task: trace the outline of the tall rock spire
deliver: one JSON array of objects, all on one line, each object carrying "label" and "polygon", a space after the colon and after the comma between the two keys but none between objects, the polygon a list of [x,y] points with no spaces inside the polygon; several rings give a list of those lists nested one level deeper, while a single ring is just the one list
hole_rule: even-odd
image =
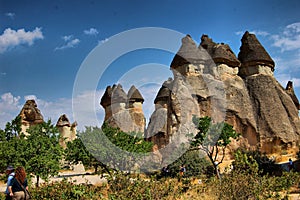
[{"label": "tall rock spire", "polygon": [[20,112],[19,116],[21,117],[21,121],[22,125],[21,124],[22,132],[26,135],[27,135],[27,131],[26,131],[30,126],[42,123],[44,122],[43,117],[40,111],[37,106],[36,102],[32,99],[33,100],[27,100],[25,104]]},{"label": "tall rock spire", "polygon": [[76,133],[77,122],[75,122],[71,124],[66,114],[64,114],[60,116],[56,124],[56,126],[58,129],[61,137],[59,141],[60,145],[64,148],[68,147],[67,146],[66,144],[68,141],[72,141],[77,138]]},{"label": "tall rock spire", "polygon": [[201,40],[200,46],[207,50],[207,51],[212,58],[216,64],[226,64],[231,67],[238,67],[242,64],[240,62],[235,55],[228,44],[223,44],[225,43],[218,44],[214,42],[213,41],[212,39],[207,36],[209,35],[202,35]]},{"label": "tall rock spire", "polygon": [[143,103],[144,101],[144,99],[138,89],[133,85],[132,85],[128,92],[128,95],[127,95],[130,102],[139,102]]},{"label": "tall rock spire", "polygon": [[264,70],[259,69],[259,66],[266,66],[270,68],[272,72],[274,71],[275,63],[265,49],[258,40],[255,35],[250,33],[246,31],[241,40],[242,44],[240,48],[240,51],[238,55],[238,58],[241,62],[242,63],[240,72],[241,76],[246,76],[259,73]]},{"label": "tall rock spire", "polygon": [[201,54],[201,50],[199,50],[196,44],[193,40],[190,35],[186,35],[183,39],[182,37],[182,44],[180,48],[173,59],[171,66],[172,69],[176,69],[186,64],[204,64],[205,62],[206,61],[210,59],[208,54],[202,53]]},{"label": "tall rock spire", "polygon": [[294,92],[293,86],[293,82],[292,81],[288,81],[286,88],[286,92],[289,94],[293,101],[297,109],[300,110],[300,106],[299,101],[297,97]]}]

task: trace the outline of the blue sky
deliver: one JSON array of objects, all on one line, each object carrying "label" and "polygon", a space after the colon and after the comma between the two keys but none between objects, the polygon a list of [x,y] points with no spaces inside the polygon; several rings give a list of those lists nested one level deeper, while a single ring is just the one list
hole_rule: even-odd
[{"label": "blue sky", "polygon": [[[121,82],[124,77],[130,77],[134,73],[135,81],[144,80],[144,84],[139,88],[146,101],[144,105],[145,114],[149,116],[153,110],[153,99],[162,82],[172,75],[168,68],[174,55],[169,52],[148,49],[140,50],[121,56],[113,62],[101,77],[96,91],[90,91],[74,97],[73,88],[76,77],[81,65],[93,49],[109,40],[115,35],[132,29],[146,27],[160,27],[191,35],[198,44],[202,34],[207,34],[217,43],[223,42],[229,44],[233,51],[238,54],[242,34],[247,30],[254,33],[275,61],[275,78],[285,87],[288,80],[292,80],[297,96],[300,97],[300,1],[296,0],[284,1],[275,0],[269,1],[211,1],[182,1],[174,0],[156,1],[131,0],[71,1],[54,0],[48,1],[30,1],[0,0],[0,128],[4,127],[5,123],[12,120],[20,111],[26,99],[35,98],[45,119],[51,118],[55,124],[61,114],[66,113],[73,122],[72,102],[79,102],[82,106],[94,92],[96,96],[95,105],[96,112],[99,122],[91,122],[88,118],[79,125],[79,129],[86,125],[100,125],[103,115],[103,109],[99,104],[99,100],[106,86]],[[147,73],[147,63],[158,63],[162,68],[157,74],[153,71]],[[126,92],[132,83],[128,80],[124,87]],[[180,41],[174,41],[179,49]],[[141,65],[144,73],[139,72]],[[125,44],[119,44],[121,48]]]}]

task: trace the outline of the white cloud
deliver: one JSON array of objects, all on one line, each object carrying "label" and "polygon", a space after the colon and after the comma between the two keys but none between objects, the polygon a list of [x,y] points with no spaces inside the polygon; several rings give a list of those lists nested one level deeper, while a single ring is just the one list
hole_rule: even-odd
[{"label": "white cloud", "polygon": [[69,35],[67,36],[63,36],[62,38],[65,42],[65,44],[59,47],[56,47],[54,50],[54,51],[59,50],[63,50],[69,48],[73,48],[77,46],[80,42],[80,40],[78,38],[72,39],[73,37],[73,35]]},{"label": "white cloud", "polygon": [[10,29],[12,28],[7,28],[7,30],[6,28],[1,36],[0,34],[0,53],[2,53],[10,49],[19,45],[26,44],[30,46],[33,45],[34,41],[38,39],[42,39],[44,38],[41,28],[36,28],[32,31],[25,31],[24,29],[14,30]]},{"label": "white cloud", "polygon": [[102,44],[108,41],[110,39],[106,38],[102,40],[100,40],[98,41],[98,45]]},{"label": "white cloud", "polygon": [[15,97],[10,93],[5,93],[1,95],[0,102],[0,111],[1,109],[0,116],[0,128],[3,129],[5,128],[5,124],[10,121],[14,119],[19,113],[21,108],[20,103],[20,96]]},{"label": "white cloud", "polygon": [[[100,104],[100,100],[104,93],[104,90],[99,90],[97,91],[87,91],[73,98],[61,98],[54,101],[43,100],[39,98],[35,95],[27,95],[22,98],[19,96],[14,96],[10,93],[6,93],[1,96],[0,103],[0,128],[3,129],[5,128],[5,124],[15,118],[20,112],[26,100],[34,99],[45,120],[51,119],[52,123],[55,124],[60,116],[63,114],[67,115],[71,123],[77,120],[78,124],[77,130],[85,130],[85,126],[101,126],[103,122],[105,114],[104,108]],[[151,85],[145,85],[140,88],[138,88],[145,100],[143,106],[144,114],[148,121],[151,115],[154,110],[154,99],[160,86],[153,84]],[[91,111],[88,111],[88,105],[91,105],[92,109]],[[80,114],[80,116],[76,116],[76,114]],[[74,106],[77,109],[73,109]]]},{"label": "white cloud", "polygon": [[99,33],[97,29],[93,28],[88,29],[90,30],[86,30],[82,31],[85,33],[83,34],[90,35],[97,35]]},{"label": "white cloud", "polygon": [[15,13],[9,12],[4,14],[6,15],[4,16],[10,17],[8,18],[14,19],[15,15]]},{"label": "white cloud", "polygon": [[280,84],[284,87],[286,87],[286,86],[288,82],[288,81],[292,81],[293,83],[293,87],[295,88],[299,88],[300,86],[300,78],[293,77],[289,74],[280,74],[276,76],[276,78]]},{"label": "white cloud", "polygon": [[273,41],[274,39],[273,46],[280,48],[282,52],[287,51],[293,50],[300,49],[300,22],[296,23],[294,23],[286,26],[282,33],[277,35],[273,35],[272,37]]},{"label": "white cloud", "polygon": [[62,114],[66,114],[72,124],[76,119],[73,119],[73,115],[72,102],[75,106],[79,106],[79,109],[84,113],[86,103],[90,101],[95,102],[94,107],[97,118],[96,120],[88,117],[88,115],[82,115],[80,123],[78,120],[78,130],[84,130],[84,126],[101,126],[104,118],[104,109],[100,106],[99,101],[105,91],[97,91],[95,92],[86,92],[83,94],[78,96],[73,99],[69,98],[61,98],[54,101],[49,101],[40,99],[35,95],[27,95],[22,98],[19,96],[14,96],[10,93],[6,93],[1,95],[0,102],[0,129],[4,129],[6,123],[14,119],[20,112],[26,100],[34,99],[45,120],[51,119],[52,123],[55,125],[58,119]]}]

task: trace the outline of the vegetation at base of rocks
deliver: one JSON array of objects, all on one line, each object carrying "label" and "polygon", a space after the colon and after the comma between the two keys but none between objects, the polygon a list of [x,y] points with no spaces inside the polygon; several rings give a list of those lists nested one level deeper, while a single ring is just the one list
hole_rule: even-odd
[{"label": "vegetation at base of rocks", "polygon": [[46,180],[51,176],[58,174],[60,167],[60,162],[62,158],[63,153],[63,149],[59,144],[59,134],[58,130],[55,126],[51,124],[51,121],[45,122],[32,126],[27,130],[28,136],[25,136],[21,131],[21,122],[19,117],[18,117],[11,122],[7,122],[5,130],[0,132],[1,133],[0,140],[1,138],[0,153],[0,170],[4,172],[8,165],[19,166],[25,167],[26,171],[29,176],[34,175],[37,179],[37,186],[39,183],[39,178]]},{"label": "vegetation at base of rocks", "polygon": [[[119,172],[114,172],[111,177],[107,177],[107,182],[101,185],[79,184],[65,180],[60,182],[46,183],[40,185],[40,187],[31,187],[30,189],[33,199],[58,199],[62,200],[71,199],[80,199],[84,200],[91,199],[115,200],[120,199],[126,200],[133,199],[141,200],[145,199],[162,200],[172,200],[176,199],[180,200],[187,199],[226,199],[230,200],[239,199],[237,200],[259,199],[263,200],[268,199],[272,200],[287,199],[287,195],[292,192],[291,187],[298,188],[300,181],[300,175],[296,172],[283,172],[281,176],[274,176],[264,173],[259,169],[259,165],[249,152],[237,151],[235,154],[235,161],[232,168],[225,173],[218,179],[214,176],[207,177],[202,175],[197,178],[194,176],[179,178],[156,176],[150,176],[139,174],[126,174]],[[185,163],[189,163],[189,159],[193,159],[193,155],[192,157],[185,155],[176,162],[180,162],[185,159]],[[0,195],[1,199],[5,197]]]},{"label": "vegetation at base of rocks", "polygon": [[68,180],[64,180],[60,182],[46,183],[41,184],[40,187],[36,188],[32,188],[30,189],[30,193],[32,197],[32,199],[45,199],[57,200],[78,199],[84,200],[93,199],[101,199],[101,192],[104,188],[86,184],[78,184],[71,182],[66,181]]},{"label": "vegetation at base of rocks", "polygon": [[[213,123],[211,118],[207,116],[200,118],[193,116],[192,120],[198,130],[197,134],[191,140],[191,147],[189,151],[197,151],[201,150],[204,151],[211,162],[215,172],[220,179],[218,167],[222,162],[225,156],[225,150],[227,146],[231,143],[231,139],[236,139],[241,135],[233,129],[233,126],[227,123],[223,122],[217,123]],[[222,154],[221,159],[218,159],[219,154]]]},{"label": "vegetation at base of rocks", "polygon": [[[84,153],[88,159],[92,156],[105,165],[101,167],[104,167],[120,170],[135,170],[135,164],[141,164],[144,154],[151,152],[153,144],[151,142],[145,141],[143,136],[141,134],[143,133],[126,133],[117,128],[110,127],[105,123],[102,128],[94,127],[86,127],[85,131],[78,134],[78,136],[82,142],[81,146],[84,145],[84,150],[82,152],[88,151],[90,153]],[[69,157],[67,153],[67,157],[70,162],[74,161],[74,156]],[[83,156],[81,162],[86,163]],[[80,160],[81,158],[77,159]]]},{"label": "vegetation at base of rocks", "polygon": [[252,157],[251,153],[245,153],[239,150],[235,154],[235,160],[233,164],[233,169],[226,173],[224,173],[220,181],[213,182],[209,183],[216,188],[217,195],[219,199],[237,200],[260,199],[280,199],[287,198],[287,196],[291,187],[294,186],[298,187],[300,182],[300,178],[299,173],[293,172],[284,172],[279,176],[273,176],[269,174],[265,174],[262,170],[259,169],[259,165],[256,160]]},{"label": "vegetation at base of rocks", "polygon": [[213,173],[213,168],[211,164],[207,159],[203,153],[195,151],[188,151],[185,153],[174,162],[168,166],[167,167],[168,171],[166,175],[167,176],[173,177],[177,177],[179,174],[179,170],[181,166],[185,166],[186,170],[185,175],[185,177],[203,177],[203,175],[211,176],[214,172]]},{"label": "vegetation at base of rocks", "polygon": [[[199,144],[203,144],[205,134],[210,133],[213,139],[214,133],[222,126],[221,136],[217,141],[217,146],[222,148],[230,143],[230,138],[234,138],[238,135],[230,126],[220,125],[211,129],[207,128],[211,120],[198,121],[198,133],[191,148],[196,148],[188,151],[169,166],[169,174],[144,175],[109,169],[107,165],[103,165],[92,156],[103,156],[109,165],[119,168],[126,167],[132,168],[130,160],[139,159],[134,153],[142,154],[150,151],[152,144],[145,141],[136,134],[129,135],[117,129],[105,126],[101,129],[96,127],[87,127],[85,131],[79,134],[79,138],[67,144],[67,148],[64,153],[59,145],[59,137],[57,129],[49,122],[32,127],[27,131],[31,135],[26,137],[20,132],[18,118],[11,123],[7,124],[7,128],[0,131],[0,160],[0,170],[4,171],[8,164],[25,166],[28,173],[43,177],[45,179],[58,173],[60,160],[64,155],[66,160],[75,163],[81,162],[90,167],[106,167],[111,176],[107,177],[107,182],[101,185],[79,184],[65,180],[60,182],[44,183],[38,187],[30,186],[30,191],[33,199],[58,199],[62,200],[69,199],[103,199],[107,200],[126,199],[180,200],[187,199],[237,199],[241,200],[256,199],[287,199],[288,194],[293,192],[292,188],[298,188],[300,181],[300,176],[298,172],[283,172],[276,174],[271,172],[281,169],[276,168],[273,162],[257,152],[250,152],[239,150],[235,152],[235,160],[230,168],[217,179],[211,169],[215,167],[212,162],[215,157],[207,159],[200,152]],[[105,156],[113,156],[108,152],[114,152],[111,143],[129,152],[125,158],[117,153],[113,159]],[[184,176],[178,176],[179,168],[184,164],[187,170]],[[0,199],[5,199],[4,195],[0,193]],[[217,148],[213,144],[212,149]],[[104,137],[110,139],[105,141]]]},{"label": "vegetation at base of rocks", "polygon": [[[64,180],[60,182],[46,183],[42,184],[37,188],[30,188],[31,196],[35,199],[64,200],[75,199],[86,200],[90,199],[97,200],[129,200],[133,199],[138,200],[150,199],[157,200],[209,199],[240,200],[257,199],[266,200],[287,199],[291,186],[298,186],[299,182],[299,173],[284,173],[281,177],[269,176],[262,176],[251,174],[254,172],[234,171],[233,172],[223,175],[221,181],[214,177],[207,179],[184,178],[180,180],[179,179],[170,177],[158,179],[154,176],[138,175],[125,175],[121,173],[116,173],[108,179],[108,182],[101,185],[78,184]],[[4,196],[0,196],[0,199],[4,199]]]}]

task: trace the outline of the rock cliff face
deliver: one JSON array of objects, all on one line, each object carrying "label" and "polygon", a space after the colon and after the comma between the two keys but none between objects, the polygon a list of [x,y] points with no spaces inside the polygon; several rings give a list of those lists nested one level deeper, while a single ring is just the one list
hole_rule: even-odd
[{"label": "rock cliff face", "polygon": [[56,124],[56,126],[58,129],[61,136],[60,141],[59,140],[60,145],[64,148],[66,148],[66,144],[68,141],[72,141],[77,138],[76,133],[77,122],[75,122],[71,124],[69,121],[69,120],[65,114],[64,114],[60,116]]},{"label": "rock cliff face", "polygon": [[22,131],[25,135],[29,135],[28,134],[26,130],[31,126],[36,124],[43,123],[43,117],[39,109],[38,108],[36,103],[35,100],[27,100],[20,112],[19,115],[21,118],[21,127]]},{"label": "rock cliff face", "polygon": [[[209,116],[215,121],[225,121],[234,126],[235,130],[243,135],[241,140],[233,143],[228,151],[235,149],[240,146],[253,150],[258,150],[271,156],[275,156],[278,162],[295,156],[298,150],[300,131],[300,122],[298,114],[299,102],[293,90],[292,81],[284,89],[277,81],[273,75],[275,68],[275,63],[254,35],[246,32],[241,40],[242,44],[237,58],[227,44],[218,44],[204,34],[198,47],[189,35],[182,39],[182,45],[171,63],[171,67],[174,77],[164,82],[155,99],[155,110],[151,116],[145,135],[146,138],[155,143],[155,149],[160,149],[163,154],[168,154],[163,149],[176,140],[182,142],[186,141],[185,134],[190,133],[197,133],[191,119],[194,114],[199,117]],[[140,114],[136,121],[134,117],[127,121],[127,116],[130,116],[130,109],[128,98],[124,91],[117,91],[120,86],[113,86],[113,88],[108,87],[100,102],[106,112],[105,121],[126,131],[138,129],[143,130],[145,126],[141,123],[142,112],[137,112]],[[112,107],[115,103],[117,108],[113,111]]]}]

